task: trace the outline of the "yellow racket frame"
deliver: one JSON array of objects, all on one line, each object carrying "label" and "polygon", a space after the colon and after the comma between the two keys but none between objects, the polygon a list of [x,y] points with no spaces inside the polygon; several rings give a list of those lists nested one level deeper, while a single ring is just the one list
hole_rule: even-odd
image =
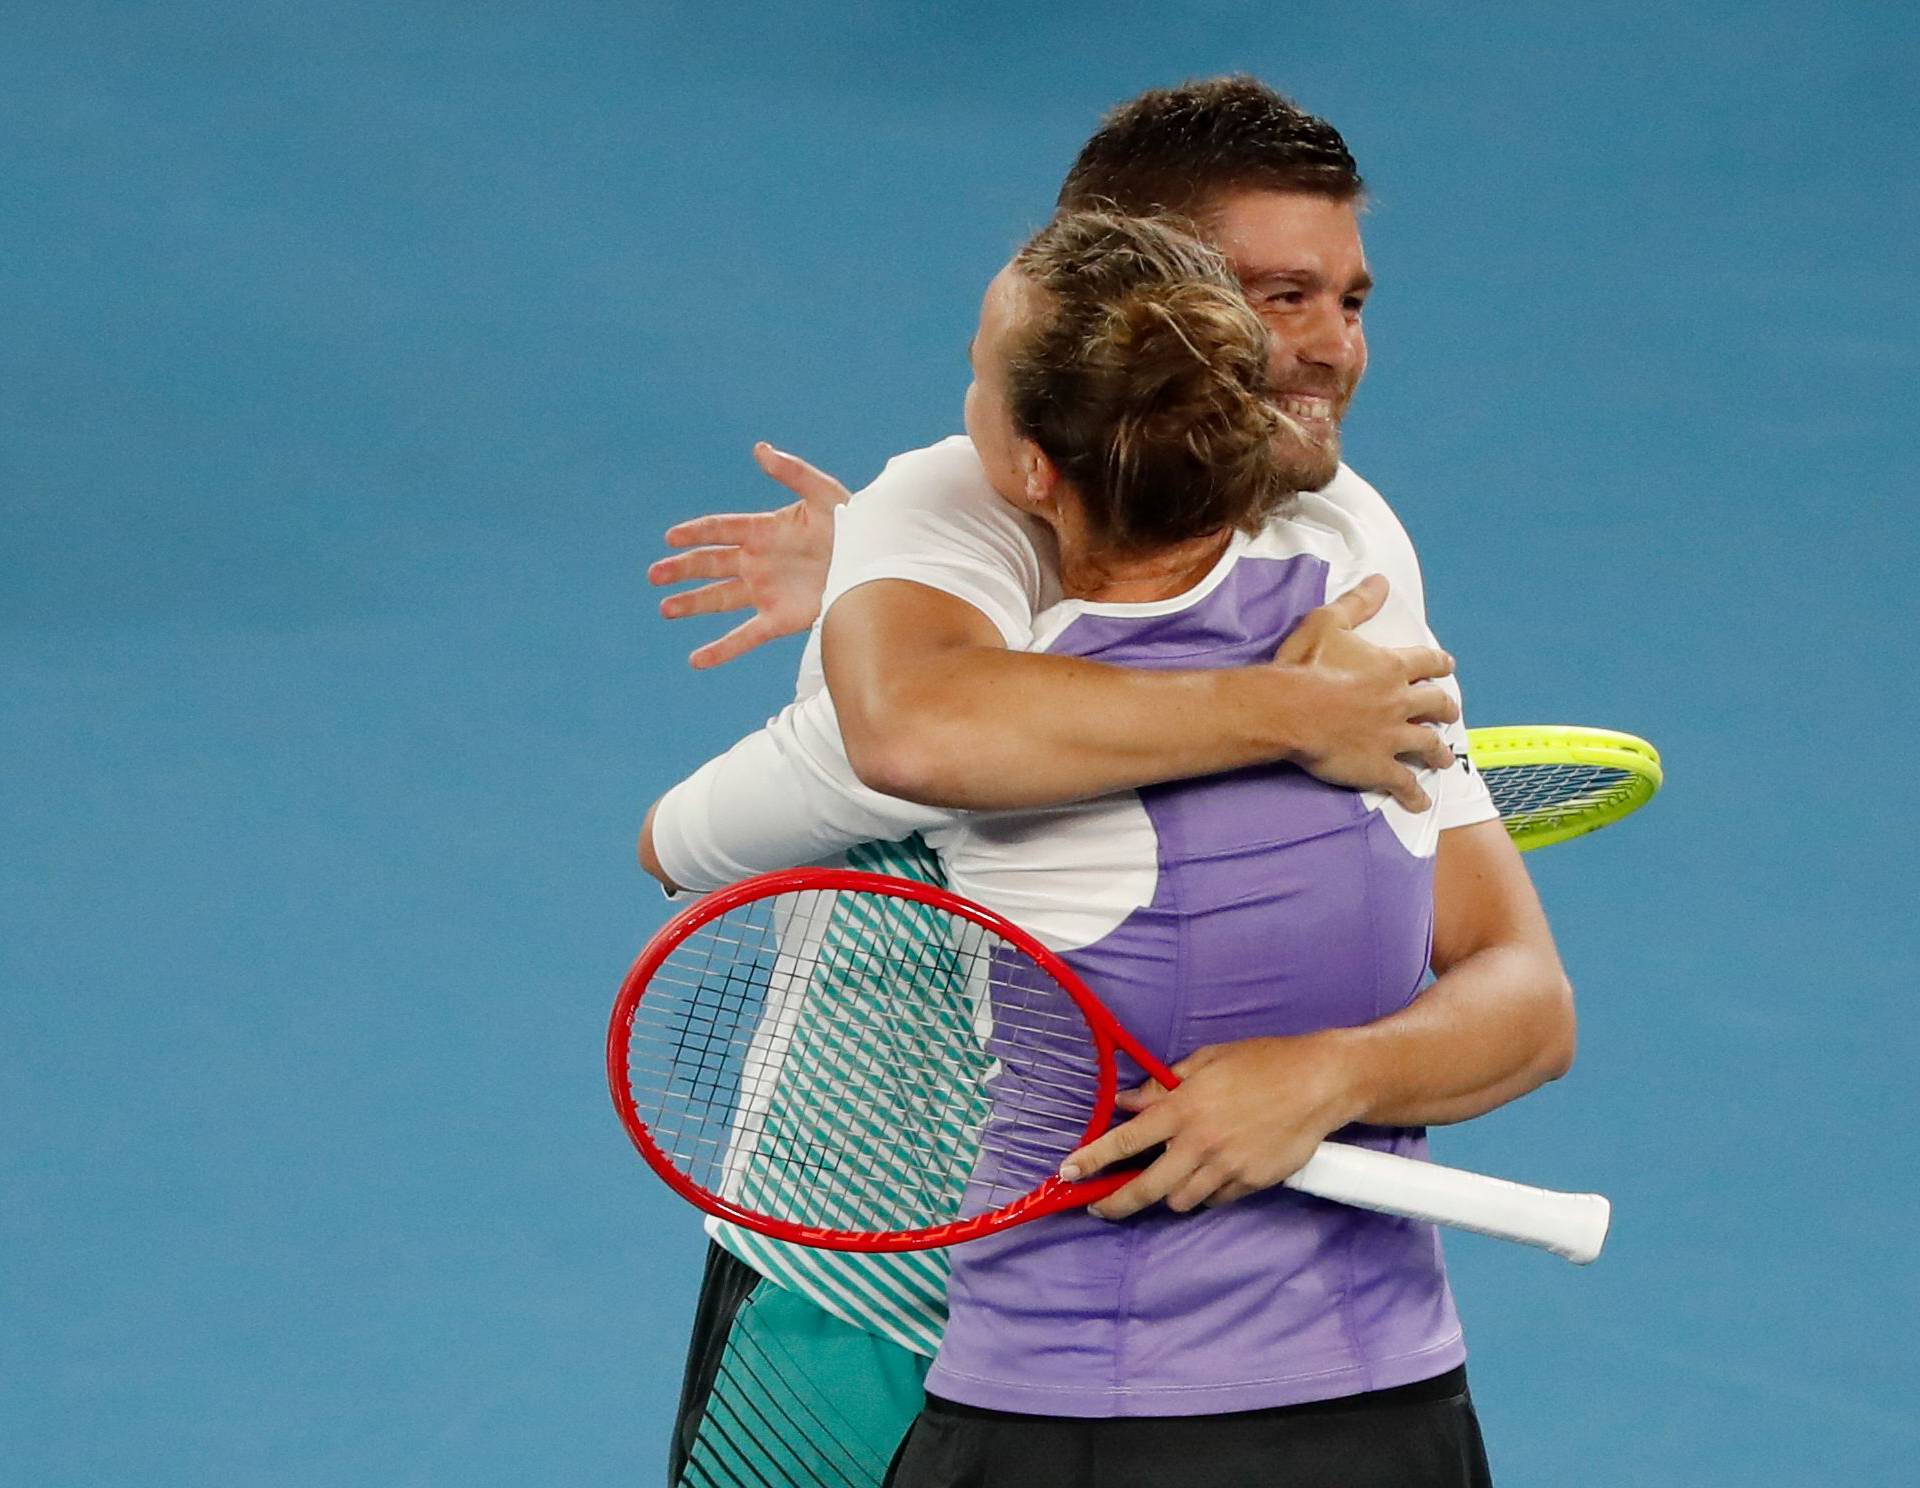
[{"label": "yellow racket frame", "polygon": [[1598,728],[1558,725],[1476,727],[1467,731],[1472,763],[1493,790],[1501,771],[1530,767],[1582,767],[1605,775],[1583,776],[1569,769],[1569,782],[1587,781],[1563,800],[1546,802],[1503,817],[1515,846],[1524,851],[1568,840],[1616,822],[1647,804],[1659,790],[1665,778],[1659,754],[1650,743],[1631,734]]}]

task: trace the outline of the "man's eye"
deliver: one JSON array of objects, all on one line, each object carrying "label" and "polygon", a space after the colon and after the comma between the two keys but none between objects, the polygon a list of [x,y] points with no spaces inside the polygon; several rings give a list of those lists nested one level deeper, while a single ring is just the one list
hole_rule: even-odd
[{"label": "man's eye", "polygon": [[1265,297],[1266,303],[1273,304],[1297,305],[1304,302],[1305,297],[1304,292],[1297,290],[1278,290],[1272,292]]},{"label": "man's eye", "polygon": [[1350,296],[1344,299],[1343,308],[1349,315],[1358,315],[1364,310],[1365,301],[1362,297]]}]

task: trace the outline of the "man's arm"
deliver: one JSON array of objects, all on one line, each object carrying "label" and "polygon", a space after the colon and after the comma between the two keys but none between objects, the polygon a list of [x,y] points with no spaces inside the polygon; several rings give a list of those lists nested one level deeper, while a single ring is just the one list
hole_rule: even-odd
[{"label": "man's arm", "polygon": [[1574,1054],[1573,997],[1531,880],[1498,820],[1443,832],[1436,861],[1434,979],[1405,1009],[1370,1024],[1290,1037],[1254,1039],[1201,1049],[1173,1068],[1183,1083],[1170,1093],[1153,1084],[1122,1097],[1122,1105],[1139,1113],[1067,1160],[1077,1177],[1165,1143],[1165,1152],[1138,1178],[1094,1208],[1104,1218],[1122,1218],[1163,1199],[1175,1210],[1228,1201],[1279,1182],[1300,1167],[1328,1134],[1352,1122],[1405,1126],[1450,1123],[1486,1113],[1567,1072]]},{"label": "man's arm", "polygon": [[821,691],[793,705],[667,792],[647,813],[638,847],[641,866],[670,889],[712,890],[757,873],[816,862],[864,841],[891,841],[946,823],[950,813],[881,795],[860,783],[848,765],[830,696]]},{"label": "man's arm", "polygon": [[[1382,593],[1363,589],[1308,617],[1282,648],[1276,665],[1216,673],[1143,673],[1084,661],[1011,652],[1002,633],[976,608],[951,594],[898,579],[880,579],[845,593],[834,607],[830,649],[850,745],[867,785],[930,804],[996,809],[1049,803],[1286,758],[1332,784],[1387,793],[1411,810],[1423,809],[1425,798],[1403,759],[1443,767],[1444,751],[1422,724],[1446,719],[1453,704],[1436,688],[1415,685],[1452,670],[1437,650],[1382,651],[1348,632],[1378,610]],[[690,655],[696,668],[720,665],[774,637],[804,628],[818,612],[844,486],[805,461],[762,444],[754,449],[761,468],[798,498],[775,512],[695,518],[668,530],[669,546],[690,549],[652,564],[652,583],[709,582],[661,601],[667,618],[753,608],[749,620]]]},{"label": "man's arm", "polygon": [[1457,720],[1458,703],[1429,679],[1451,674],[1453,661],[1435,646],[1382,650],[1350,633],[1381,608],[1388,584],[1377,576],[1305,618],[1268,665],[1221,670],[1151,671],[1007,649],[999,631],[979,609],[947,593],[907,580],[882,579],[860,585],[837,599],[823,624],[823,657],[849,757],[862,782],[891,796],[962,809],[1019,809],[1287,759],[1329,783],[1386,792],[1412,812],[1427,809],[1426,795],[1404,759],[1443,769],[1454,762],[1446,744],[1426,725]]},{"label": "man's arm", "polygon": [[661,862],[655,840],[655,824],[662,802],[658,799],[646,811],[637,844],[637,858],[643,870],[658,881],[669,894],[677,894],[686,890],[689,886],[678,882]]}]

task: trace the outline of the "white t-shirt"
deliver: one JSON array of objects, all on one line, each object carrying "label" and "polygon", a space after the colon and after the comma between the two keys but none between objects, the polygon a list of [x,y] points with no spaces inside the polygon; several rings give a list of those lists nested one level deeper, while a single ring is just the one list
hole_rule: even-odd
[{"label": "white t-shirt", "polygon": [[[762,871],[823,860],[859,842],[924,833],[946,861],[956,889],[1027,923],[1045,906],[995,904],[991,885],[966,869],[987,848],[964,814],[887,797],[863,785],[851,769],[818,661],[818,624],[802,666],[795,704],[669,792],[655,813],[654,846],[669,877],[690,890],[714,889]],[[994,492],[964,435],[892,459],[879,477],[840,510],[822,612],[855,586],[881,579],[906,579],[953,595],[981,610],[1013,650],[1046,650],[1081,615],[1139,612],[1141,608],[1060,599],[1053,539],[1045,525],[1016,511]],[[1370,573],[1384,573],[1391,589],[1381,612],[1357,630],[1363,638],[1390,647],[1435,643],[1425,621],[1423,588],[1415,551],[1400,523],[1374,488],[1343,465],[1326,489],[1301,496],[1296,507],[1253,539],[1237,539],[1214,573],[1191,593],[1162,603],[1162,608],[1182,608],[1244,558],[1311,552],[1327,562],[1326,597],[1333,598]],[[1436,810],[1417,827],[1429,854],[1439,831],[1496,816],[1478,773],[1456,768],[1422,775]],[[1462,760],[1468,751],[1463,721],[1442,731]],[[1046,813],[1012,813],[1051,832],[1060,824]],[[975,844],[964,856],[953,850],[964,836]],[[1451,677],[1440,684],[1459,696]],[[1046,940],[1041,923],[1027,927]]]}]

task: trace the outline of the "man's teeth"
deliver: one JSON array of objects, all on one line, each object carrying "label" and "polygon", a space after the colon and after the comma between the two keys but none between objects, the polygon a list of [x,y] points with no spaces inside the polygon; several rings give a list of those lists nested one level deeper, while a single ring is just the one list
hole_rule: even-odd
[{"label": "man's teeth", "polygon": [[1331,418],[1333,409],[1332,401],[1328,398],[1289,396],[1280,398],[1277,405],[1282,412],[1297,418],[1325,420]]}]

